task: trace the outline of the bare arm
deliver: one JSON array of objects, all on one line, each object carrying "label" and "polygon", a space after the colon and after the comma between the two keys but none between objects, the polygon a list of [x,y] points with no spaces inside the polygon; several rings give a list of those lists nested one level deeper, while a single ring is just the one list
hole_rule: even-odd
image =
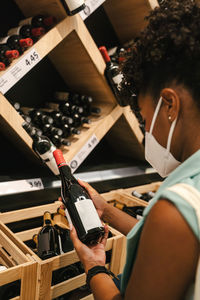
[{"label": "bare arm", "polygon": [[[91,279],[91,287],[95,300],[119,300],[123,299],[128,300],[182,300],[187,289],[194,279],[199,253],[199,243],[185,220],[173,204],[166,200],[160,200],[154,206],[148,216],[142,232],[138,248],[136,260],[132,270],[124,298],[123,298],[110,277],[106,274],[98,274]],[[99,260],[100,256],[94,253],[94,249],[89,248],[81,243],[72,230],[71,236],[78,254],[85,268],[86,272],[93,266],[98,265],[105,265],[104,260]],[[96,247],[102,247],[101,244]]]}]

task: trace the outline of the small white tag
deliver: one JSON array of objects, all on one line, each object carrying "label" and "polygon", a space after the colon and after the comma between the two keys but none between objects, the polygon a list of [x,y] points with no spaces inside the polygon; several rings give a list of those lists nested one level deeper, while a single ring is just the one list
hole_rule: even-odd
[{"label": "small white tag", "polygon": [[121,86],[120,85],[123,79],[123,74],[119,74],[117,75],[112,78],[114,82],[117,86]]},{"label": "small white tag", "polygon": [[72,173],[76,170],[79,166],[89,154],[97,145],[99,142],[99,141],[94,133],[91,137],[81,149],[69,163],[69,165],[71,169]]},{"label": "small white tag", "polygon": [[33,178],[35,179],[20,180],[4,182],[0,182],[0,195],[11,194],[23,192],[27,192],[44,189],[44,187],[41,178]]},{"label": "small white tag", "polygon": [[0,91],[3,95],[4,94],[10,89],[27,73],[41,60],[40,56],[37,51],[34,48],[31,50],[25,55],[12,67],[0,77]]},{"label": "small white tag", "polygon": [[79,13],[82,19],[83,20],[84,20],[90,15],[104,2],[106,1],[104,0],[86,0],[85,3],[86,6],[84,10],[83,10]]}]

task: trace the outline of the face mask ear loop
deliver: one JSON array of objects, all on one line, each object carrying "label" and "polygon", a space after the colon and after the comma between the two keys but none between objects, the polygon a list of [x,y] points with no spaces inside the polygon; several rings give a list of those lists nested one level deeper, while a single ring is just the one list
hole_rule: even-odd
[{"label": "face mask ear loop", "polygon": [[170,129],[168,137],[167,145],[167,149],[169,153],[170,149],[172,137],[175,127],[177,119],[175,119],[172,123]]},{"label": "face mask ear loop", "polygon": [[160,109],[162,102],[162,98],[161,96],[156,107],[152,120],[149,133],[151,134],[153,130],[154,125],[156,120],[156,118]]}]

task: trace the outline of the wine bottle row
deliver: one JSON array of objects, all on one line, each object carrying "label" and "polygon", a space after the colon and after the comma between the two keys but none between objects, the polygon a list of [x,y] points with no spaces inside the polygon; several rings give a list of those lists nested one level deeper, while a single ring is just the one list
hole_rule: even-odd
[{"label": "wine bottle row", "polygon": [[9,29],[6,36],[0,37],[0,71],[4,70],[10,65],[13,60],[17,58],[21,55],[36,42],[50,29],[56,24],[56,18],[52,16],[48,16],[40,14],[26,19],[21,20],[17,26]]},{"label": "wine bottle row", "polygon": [[51,102],[46,102],[44,106],[39,108],[27,107],[20,106],[20,103],[16,102],[11,104],[24,119],[28,125],[25,125],[25,128],[31,137],[35,139],[37,134],[39,136],[43,135],[47,136],[56,147],[59,148],[64,145],[65,146],[70,146],[71,144],[69,138],[75,135],[79,135],[81,132],[81,127],[85,124],[90,124],[91,122],[90,116],[99,116],[101,112],[100,108],[92,105],[93,101],[93,97],[73,93],[61,92],[63,93],[55,92],[55,99]]}]

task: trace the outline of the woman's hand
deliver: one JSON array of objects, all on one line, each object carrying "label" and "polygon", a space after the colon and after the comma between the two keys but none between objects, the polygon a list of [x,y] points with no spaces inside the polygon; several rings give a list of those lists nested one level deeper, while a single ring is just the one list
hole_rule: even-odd
[{"label": "woman's hand", "polygon": [[93,188],[87,183],[79,179],[78,180],[79,184],[86,189],[95,206],[99,216],[102,220],[103,213],[106,206],[108,205],[104,198]]},{"label": "woman's hand", "polygon": [[103,239],[98,244],[90,246],[88,246],[84,244],[80,241],[78,237],[75,229],[73,225],[70,231],[70,237],[72,241],[80,260],[82,263],[87,274],[88,270],[95,266],[105,266],[106,255],[105,254],[105,247],[108,236],[108,231],[109,233],[108,226],[106,225],[104,226],[105,232]]}]

